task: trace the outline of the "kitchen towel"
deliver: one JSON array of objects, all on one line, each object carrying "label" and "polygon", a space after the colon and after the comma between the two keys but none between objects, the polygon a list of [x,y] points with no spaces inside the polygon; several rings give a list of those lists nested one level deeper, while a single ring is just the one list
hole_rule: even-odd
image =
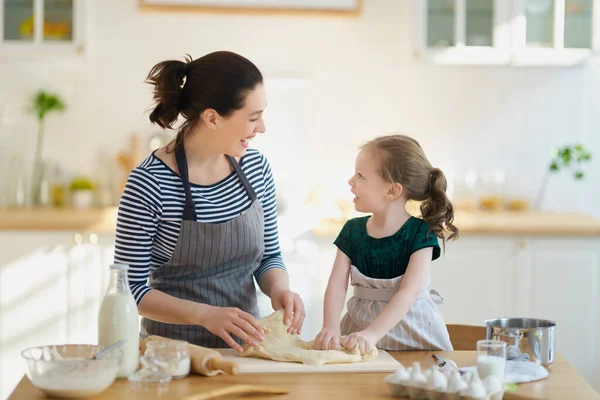
[{"label": "kitchen towel", "polygon": [[[536,363],[528,361],[524,361],[506,360],[505,378],[503,382],[508,383],[515,383],[513,384],[531,382],[546,378],[549,374],[547,369]],[[476,366],[470,366],[468,367],[459,368],[459,371],[464,372],[476,372],[477,368]]]}]

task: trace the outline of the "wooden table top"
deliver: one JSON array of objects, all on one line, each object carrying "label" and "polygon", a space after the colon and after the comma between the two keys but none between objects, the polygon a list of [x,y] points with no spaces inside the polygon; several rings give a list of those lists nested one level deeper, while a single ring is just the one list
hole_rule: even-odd
[{"label": "wooden table top", "polygon": [[[289,395],[252,395],[251,399],[300,399],[304,400],[333,399],[398,399],[391,395],[383,379],[388,373],[314,374],[297,374],[255,374],[232,376],[220,375],[213,377],[205,377],[196,375],[180,380],[171,381],[168,391],[162,395],[161,399],[181,399],[185,396],[236,384],[268,385],[289,389]],[[548,378],[533,383],[519,384],[516,393],[541,399],[576,399],[580,400],[600,399],[600,394],[591,387],[562,356],[557,355],[555,362],[549,367],[550,374]],[[148,393],[139,393],[130,389],[127,379],[117,381],[108,389],[92,399],[97,400],[137,400],[159,398]],[[419,361],[424,369],[433,365],[432,352],[389,352],[392,356],[404,365],[409,366],[415,361]],[[31,400],[48,398],[31,384],[25,375],[8,400]],[[461,367],[475,364],[475,351],[455,351],[453,352],[435,352],[454,361]],[[245,395],[218,396],[218,399],[237,399]]]}]

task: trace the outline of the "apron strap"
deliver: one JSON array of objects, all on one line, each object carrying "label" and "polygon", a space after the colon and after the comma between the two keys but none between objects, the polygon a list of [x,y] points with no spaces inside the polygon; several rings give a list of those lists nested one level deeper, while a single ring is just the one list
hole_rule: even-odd
[{"label": "apron strap", "polygon": [[249,181],[240,166],[237,162],[233,156],[227,155],[227,157],[234,168],[247,192],[252,202],[256,200],[257,196]]},{"label": "apron strap", "polygon": [[[353,296],[361,299],[373,301],[382,301],[389,302],[392,298],[398,291],[398,287],[386,288],[371,288],[359,286],[353,286]],[[430,296],[435,304],[443,304],[443,298],[437,290],[432,289],[427,292],[423,293],[423,291],[417,298],[417,300],[426,298]],[[438,299],[434,298],[434,296],[440,297]]]},{"label": "apron strap", "polygon": [[175,155],[177,164],[182,181],[185,193],[185,199],[183,213],[183,220],[187,220],[196,221],[197,219],[195,207],[195,203],[193,201],[191,193],[189,178],[187,162],[184,146],[181,146],[178,150],[177,148]]}]

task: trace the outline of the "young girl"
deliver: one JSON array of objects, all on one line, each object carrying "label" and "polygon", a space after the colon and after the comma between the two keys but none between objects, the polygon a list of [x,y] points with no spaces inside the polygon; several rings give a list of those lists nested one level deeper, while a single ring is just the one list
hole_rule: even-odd
[{"label": "young girl", "polygon": [[[364,355],[373,347],[389,350],[452,350],[446,326],[430,294],[438,294],[429,290],[430,262],[440,257],[439,237],[445,243],[444,230],[450,231],[449,240],[458,237],[458,230],[453,224],[453,207],[446,194],[447,181],[442,171],[431,166],[418,142],[404,135],[391,135],[377,138],[364,145],[356,158],[355,173],[349,181],[354,198],[355,210],[373,215],[348,220],[334,242],[338,249],[325,295],[323,328],[314,341],[314,349],[358,348]],[[421,219],[408,214],[405,208],[407,200],[421,201]],[[349,275],[354,289],[353,297],[348,301],[346,314],[339,323],[348,284]]]}]

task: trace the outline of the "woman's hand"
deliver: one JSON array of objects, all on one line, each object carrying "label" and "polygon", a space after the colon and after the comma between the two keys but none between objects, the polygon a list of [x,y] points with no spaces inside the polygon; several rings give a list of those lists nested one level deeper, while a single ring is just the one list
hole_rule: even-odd
[{"label": "woman's hand", "polygon": [[257,345],[257,339],[261,342],[264,338],[264,331],[261,325],[252,315],[234,307],[225,307],[207,306],[201,317],[201,325],[212,333],[220,337],[229,345],[236,350],[241,352],[244,349],[230,336],[233,334],[245,342],[253,345]]},{"label": "woman's hand", "polygon": [[341,342],[341,346],[348,351],[352,351],[357,345],[361,355],[362,354],[368,354],[371,350],[376,344],[379,340],[376,335],[367,330],[356,332],[348,335],[342,338]]},{"label": "woman's hand", "polygon": [[330,328],[324,327],[317,335],[313,343],[313,349],[318,350],[340,350],[340,328]]},{"label": "woman's hand", "polygon": [[287,332],[300,334],[305,315],[304,305],[299,295],[289,290],[281,290],[279,291],[275,291],[271,293],[271,298],[272,306],[275,311],[282,309],[284,309],[284,324],[290,324]]}]

